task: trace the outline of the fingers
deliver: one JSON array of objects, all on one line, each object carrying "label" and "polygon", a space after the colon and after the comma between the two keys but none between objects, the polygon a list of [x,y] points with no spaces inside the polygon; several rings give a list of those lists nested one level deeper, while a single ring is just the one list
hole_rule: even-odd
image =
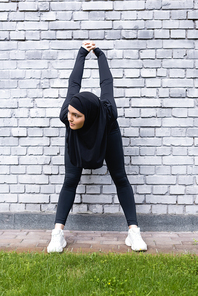
[{"label": "fingers", "polygon": [[82,45],[82,48],[83,46],[86,50],[90,51],[95,49],[96,47],[94,42],[92,41],[84,41]]}]

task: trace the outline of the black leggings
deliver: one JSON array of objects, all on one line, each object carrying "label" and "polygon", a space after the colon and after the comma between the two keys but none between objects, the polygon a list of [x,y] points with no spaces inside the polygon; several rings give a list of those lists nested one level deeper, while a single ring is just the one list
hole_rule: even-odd
[{"label": "black leggings", "polygon": [[[137,221],[135,204],[133,192],[132,188],[129,182],[125,171],[124,162],[124,158],[120,130],[116,121],[108,136],[106,156],[105,159],[108,169],[117,189],[118,198],[124,212],[128,225],[138,225]],[[69,212],[73,205],[75,197],[76,191],[82,172],[82,168],[75,167],[71,164],[66,148],[65,150],[65,178],[63,186],[60,193],[57,210],[56,216],[55,223],[60,223],[65,225]]]}]

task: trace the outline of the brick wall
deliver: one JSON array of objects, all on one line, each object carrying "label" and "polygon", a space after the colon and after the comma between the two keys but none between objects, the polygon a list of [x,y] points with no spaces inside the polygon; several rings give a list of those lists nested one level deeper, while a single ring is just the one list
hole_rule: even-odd
[{"label": "brick wall", "polygon": [[[68,79],[79,47],[84,39],[91,39],[105,51],[114,77],[115,95],[123,141],[127,174],[134,190],[138,213],[169,214],[196,214],[198,210],[198,63],[198,1],[189,0],[183,1],[168,0],[124,1],[34,1],[0,0],[0,161],[0,212],[41,211],[50,212],[55,210],[64,175],[64,140],[65,128],[58,118],[60,109],[66,94]],[[105,166],[97,170],[85,170],[78,188],[73,212],[115,213],[121,211],[114,186]],[[96,58],[92,54],[87,57],[84,71],[83,90],[89,90],[99,95],[98,71]]]}]

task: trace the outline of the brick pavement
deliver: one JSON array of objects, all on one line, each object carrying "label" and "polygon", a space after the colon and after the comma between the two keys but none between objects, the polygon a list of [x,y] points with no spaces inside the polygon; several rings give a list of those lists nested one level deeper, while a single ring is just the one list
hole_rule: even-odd
[{"label": "brick pavement", "polygon": [[[124,242],[127,232],[86,231],[74,231],[64,230],[65,236],[67,242],[67,246],[64,251],[75,252],[73,253],[80,252],[84,253],[93,252],[101,252],[108,253],[106,252],[124,253],[131,252],[131,249],[124,244]],[[143,232],[142,236],[148,245],[148,249],[147,253],[151,254],[164,253],[189,253],[198,254],[198,232]],[[46,248],[51,238],[51,230],[0,230],[0,250],[8,251],[27,252],[46,252]]]}]

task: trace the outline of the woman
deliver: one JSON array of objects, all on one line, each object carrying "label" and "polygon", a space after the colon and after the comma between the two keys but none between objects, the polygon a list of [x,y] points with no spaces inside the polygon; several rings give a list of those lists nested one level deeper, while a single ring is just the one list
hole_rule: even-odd
[{"label": "woman", "polygon": [[[124,158],[120,130],[117,121],[117,110],[113,95],[113,79],[104,53],[98,48],[96,48],[94,42],[84,42],[78,53],[74,67],[69,79],[69,85],[66,99],[62,107],[60,115],[60,120],[65,124],[66,128],[65,163],[65,171],[66,171],[64,183],[59,198],[55,222],[55,228],[52,232],[52,239],[47,249],[48,253],[53,252],[62,252],[67,243],[64,238],[63,229],[68,215],[74,201],[77,186],[79,182],[83,168],[90,169],[100,168],[103,164],[104,158],[110,174],[116,186],[118,197],[126,218],[129,228],[128,235],[125,241],[126,245],[131,247],[133,251],[147,250],[147,246],[141,236],[137,221],[133,191],[125,172],[124,163]],[[91,92],[79,92],[81,87],[85,58],[92,49],[98,60],[100,80],[101,94],[100,99]]]}]

